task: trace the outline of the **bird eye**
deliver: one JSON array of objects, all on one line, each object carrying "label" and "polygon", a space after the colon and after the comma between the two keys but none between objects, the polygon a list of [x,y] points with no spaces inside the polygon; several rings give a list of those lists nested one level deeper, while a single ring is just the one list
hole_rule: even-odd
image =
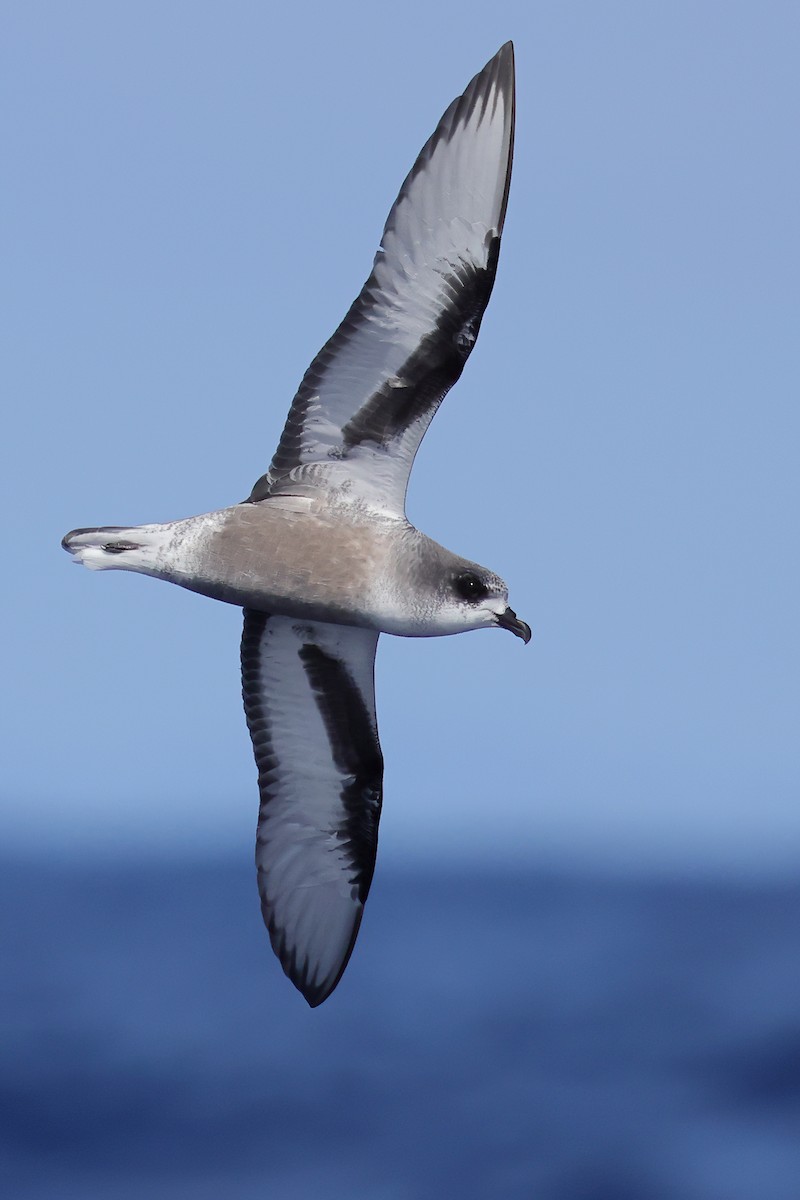
[{"label": "bird eye", "polygon": [[486,586],[479,576],[472,572],[466,572],[456,577],[455,582],[455,589],[458,595],[463,599],[469,601],[476,601],[482,599],[488,594],[488,590]]}]

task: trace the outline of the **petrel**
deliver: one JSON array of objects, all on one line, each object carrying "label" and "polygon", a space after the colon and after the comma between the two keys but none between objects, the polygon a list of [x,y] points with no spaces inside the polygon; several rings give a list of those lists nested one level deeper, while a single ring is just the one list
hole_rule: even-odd
[{"label": "petrel", "polygon": [[148,574],[244,609],[241,655],[244,707],[256,759],[260,795],[256,863],[263,918],[283,970],[313,1008],[322,1003],[338,984],[352,952],[375,866],[383,771],[374,700],[374,663],[379,633],[426,637],[497,626],[529,641],[532,632],[509,606],[507,585],[497,574],[438,545],[411,525],[405,514],[405,494],[415,453],[444,396],[459,377],[475,343],[495,278],[511,173],[514,120],[514,49],[508,41],[452,103],[423,148],[391,209],[370,275],[343,321],[304,374],[271,464],[245,501],[221,510],[163,524],[77,529],[66,535],[62,546],[80,563],[92,569],[119,569]]}]

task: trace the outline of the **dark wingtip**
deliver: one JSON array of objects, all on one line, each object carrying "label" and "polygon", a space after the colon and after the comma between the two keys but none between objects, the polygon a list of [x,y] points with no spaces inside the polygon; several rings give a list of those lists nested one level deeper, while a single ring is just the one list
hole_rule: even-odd
[{"label": "dark wingtip", "polygon": [[498,76],[504,75],[509,82],[513,82],[515,67],[515,58],[513,41],[507,40],[499,49],[496,53],[489,61],[481,74],[491,68],[496,68]]},{"label": "dark wingtip", "polygon": [[[298,971],[293,955],[288,957],[284,952],[277,953],[284,972],[312,1009],[318,1008],[327,1000],[338,986],[350,961],[360,927],[363,911],[363,906],[355,922],[348,948],[338,968],[321,983],[312,983],[308,978],[305,971]],[[277,947],[270,928],[270,936],[274,950]]]},{"label": "dark wingtip", "polygon": [[261,907],[262,917],[266,926],[271,944],[285,975],[305,1000],[311,1009],[315,1009],[324,1003],[338,986],[349,963],[357,938],[363,915],[363,904],[356,916],[347,949],[336,969],[320,983],[314,982],[310,979],[307,967],[298,965],[296,949],[289,949],[283,932],[278,928],[268,904],[262,898]]},{"label": "dark wingtip", "polygon": [[292,969],[288,969],[287,964],[282,958],[280,959],[284,972],[292,983],[312,1009],[318,1008],[326,1001],[339,984],[350,956],[352,945],[345,961],[333,978],[325,981],[321,984],[312,984],[303,973],[298,973],[292,962]]},{"label": "dark wingtip", "polygon": [[485,88],[489,90],[494,82],[505,97],[508,109],[508,151],[504,192],[498,217],[498,232],[502,234],[508,200],[513,159],[516,117],[515,78],[515,59],[513,42],[510,40],[503,44],[478,75],[473,79],[464,96],[474,91],[479,92]]}]

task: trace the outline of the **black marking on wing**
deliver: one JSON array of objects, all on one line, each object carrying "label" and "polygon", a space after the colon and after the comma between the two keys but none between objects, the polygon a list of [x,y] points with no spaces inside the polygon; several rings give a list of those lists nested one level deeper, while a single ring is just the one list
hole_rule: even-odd
[{"label": "black marking on wing", "polygon": [[[267,498],[294,469],[305,464],[346,458],[353,449],[367,442],[385,451],[414,426],[417,430],[417,446],[440,403],[459,376],[475,342],[494,281],[510,183],[514,133],[513,54],[511,43],[507,43],[449,106],[410,171],[391,210],[372,273],[336,331],[310,364],[295,396],[268,472],[257,480],[247,501],[256,503]],[[323,438],[315,458],[313,424],[318,410],[327,411],[326,377],[340,358],[344,362],[354,338],[370,325],[378,310],[391,309],[391,300],[379,281],[378,266],[382,263],[387,236],[394,231],[402,205],[408,202],[415,180],[428,169],[439,144],[451,141],[479,108],[483,114],[501,93],[508,113],[508,138],[503,187],[487,242],[485,263],[478,265],[468,259],[450,263],[450,274],[440,281],[452,300],[406,361],[391,368],[391,377],[376,365],[375,390],[365,401],[360,390],[360,407],[352,414],[330,413],[334,422],[343,421],[338,445]],[[359,389],[369,366],[354,360],[354,382]],[[399,470],[408,472],[416,449],[413,445]],[[434,258],[427,264],[432,274],[437,272]],[[431,252],[436,254],[436,237],[432,237]],[[421,295],[426,298],[423,281]]]},{"label": "black marking on wing", "polygon": [[382,796],[383,758],[373,723],[361,695],[345,665],[315,644],[306,644],[298,651],[326,729],[335,764],[348,781],[342,785],[341,800],[346,816],[339,835],[347,845],[354,870],[353,880],[360,903],[366,902],[374,871]]},{"label": "black marking on wing", "polygon": [[431,419],[444,397],[460,376],[477,338],[483,316],[493,289],[501,239],[495,235],[489,242],[486,267],[478,268],[466,262],[446,281],[452,295],[452,304],[442,312],[435,326],[421,341],[416,351],[406,360],[396,380],[383,384],[342,429],[345,452],[367,440],[385,446],[423,417]]},{"label": "black marking on wing", "polygon": [[260,816],[269,800],[269,775],[278,762],[273,741],[264,690],[261,681],[261,642],[269,615],[258,611],[245,609],[241,648],[242,688],[246,720],[253,746],[258,773],[258,784],[260,792]]},{"label": "black marking on wing", "polygon": [[274,950],[286,974],[313,1008],[322,1003],[335,989],[349,961],[360,926],[362,913],[374,872],[382,794],[383,761],[374,716],[345,662],[316,644],[302,639],[314,637],[314,626],[294,626],[298,669],[306,675],[310,696],[319,711],[335,765],[341,778],[339,794],[330,796],[332,814],[338,810],[337,825],[320,831],[341,841],[349,867],[346,877],[352,891],[351,931],[340,959],[332,959],[335,970],[318,981],[318,963],[304,954],[302,943],[291,940],[291,931],[281,924],[275,909],[268,899],[268,872],[258,860],[261,848],[269,843],[270,803],[280,797],[280,772],[290,766],[302,743],[302,729],[294,742],[284,747],[281,741],[281,722],[276,722],[269,706],[280,698],[280,680],[271,680],[263,673],[270,668],[264,652],[267,624],[277,618],[246,608],[241,648],[243,700],[258,771],[260,802],[256,855],[262,915]]},{"label": "black marking on wing", "polygon": [[[269,615],[255,610],[245,609],[241,648],[242,688],[246,720],[252,743],[257,767],[260,798],[256,853],[261,839],[260,831],[270,799],[270,776],[279,765],[262,680],[261,645]],[[264,890],[260,888],[262,917],[267,928],[272,946],[285,972],[311,1004],[309,980],[298,964],[296,953],[288,947],[284,930],[277,925],[274,913],[264,900]],[[257,861],[257,874],[262,870]]]}]

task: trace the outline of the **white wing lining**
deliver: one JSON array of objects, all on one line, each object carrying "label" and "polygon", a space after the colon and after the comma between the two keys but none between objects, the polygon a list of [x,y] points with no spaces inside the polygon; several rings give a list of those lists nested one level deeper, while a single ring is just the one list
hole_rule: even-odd
[{"label": "white wing lining", "polygon": [[284,971],[313,1007],[321,1003],[337,985],[353,949],[374,869],[382,794],[382,761],[375,714],[373,672],[378,633],[369,630],[303,621],[245,610],[242,650],[243,698],[259,774],[260,804],[256,860],[263,916]]},{"label": "white wing lining", "polygon": [[507,43],[448,108],[409,174],[390,213],[370,277],[338,329],[309,366],[295,398],[269,472],[256,483],[249,500],[254,503],[276,493],[333,488],[392,514],[402,515],[409,473],[419,444],[444,395],[459,377],[475,341],[494,281],[511,171],[514,115],[514,70],[512,45]]}]

